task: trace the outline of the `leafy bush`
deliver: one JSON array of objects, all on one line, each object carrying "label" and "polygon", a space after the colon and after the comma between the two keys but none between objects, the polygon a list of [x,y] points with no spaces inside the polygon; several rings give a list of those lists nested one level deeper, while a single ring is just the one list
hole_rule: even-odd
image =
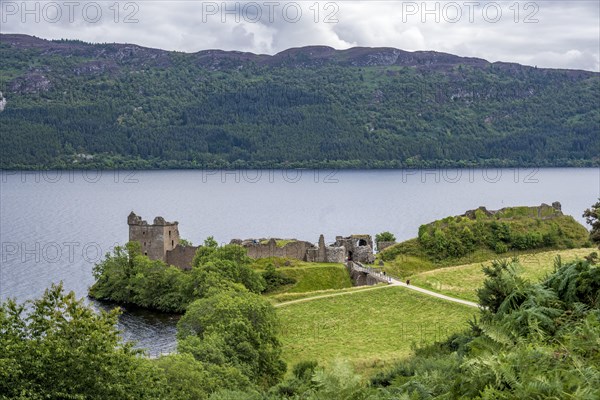
[{"label": "leafy bush", "polygon": [[146,256],[142,255],[140,246],[138,242],[130,242],[124,247],[116,246],[112,254],[107,254],[106,259],[94,266],[93,271],[96,281],[89,291],[89,296],[102,300],[109,300],[125,304],[130,303],[144,307],[169,312],[183,312],[192,300],[192,275],[178,268],[167,265],[161,261],[151,260]]},{"label": "leafy bush", "polygon": [[283,286],[296,283],[296,279],[286,276],[284,273],[277,271],[274,265],[270,263],[262,274],[262,276],[265,282],[265,287],[264,292],[268,293],[274,291]]},{"label": "leafy bush", "polygon": [[499,242],[495,244],[495,249],[494,249],[497,254],[503,254],[507,252],[508,251],[508,247],[505,243]]},{"label": "leafy bush", "polygon": [[193,302],[178,323],[179,352],[192,354],[198,361],[223,366],[229,366],[238,369],[253,381],[263,387],[271,386],[279,381],[286,369],[285,363],[280,359],[281,347],[277,337],[278,321],[273,306],[265,299],[258,295],[245,291],[233,291],[227,290]]},{"label": "leafy bush", "polygon": [[[500,213],[489,216],[479,209],[475,213],[475,219],[464,217],[448,217],[420,227],[418,237],[418,242],[428,257],[437,262],[451,258],[460,258],[478,249],[489,249],[501,255],[509,250],[531,250],[545,247],[550,248],[572,248],[576,243],[581,246],[585,243],[587,234],[584,228],[580,225],[570,216],[556,215],[543,219],[530,216],[534,213],[531,208],[525,207],[507,208]],[[382,258],[385,260],[394,258],[391,256],[403,253],[409,255],[415,254],[400,251],[401,247],[397,245],[392,249],[383,251]]]}]

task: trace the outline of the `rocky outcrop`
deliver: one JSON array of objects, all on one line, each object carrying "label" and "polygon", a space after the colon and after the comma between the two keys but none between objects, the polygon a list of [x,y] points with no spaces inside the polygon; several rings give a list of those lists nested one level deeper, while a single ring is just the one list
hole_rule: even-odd
[{"label": "rocky outcrop", "polygon": [[35,70],[27,73],[24,77],[20,77],[15,79],[10,83],[9,87],[10,91],[15,93],[26,94],[33,94],[43,92],[47,92],[51,87],[51,81],[45,74],[40,71]]},{"label": "rocky outcrop", "polygon": [[0,90],[0,112],[4,111],[4,110],[6,106],[7,102],[6,98],[4,98],[2,93]]}]

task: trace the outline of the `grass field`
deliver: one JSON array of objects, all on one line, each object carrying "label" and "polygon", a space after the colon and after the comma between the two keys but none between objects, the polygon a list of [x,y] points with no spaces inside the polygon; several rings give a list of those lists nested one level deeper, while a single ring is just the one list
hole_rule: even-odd
[{"label": "grass field", "polygon": [[286,305],[277,309],[282,325],[281,339],[284,346],[284,358],[290,366],[302,360],[315,360],[325,364],[339,358],[349,360],[360,373],[366,375],[377,369],[408,356],[412,353],[411,347],[413,343],[428,343],[444,339],[449,335],[465,328],[467,320],[478,311],[469,307],[445,301],[398,287],[387,286],[377,290],[359,291],[351,294]]},{"label": "grass field", "polygon": [[[484,280],[484,276],[482,270],[482,263],[478,262],[459,266],[443,268],[431,271],[416,274],[410,277],[411,284],[452,296],[471,301],[477,301],[476,291],[482,284]],[[584,248],[580,249],[558,250],[539,253],[523,254],[519,256],[519,260],[522,267],[522,277],[533,281],[538,280],[553,270],[554,259],[557,255],[561,256],[564,263],[590,254],[595,249],[589,248]],[[484,265],[490,264],[487,261]]]},{"label": "grass field", "polygon": [[[498,257],[498,254],[488,249],[479,249],[460,258],[452,258],[435,262],[431,261],[424,251],[418,247],[417,239],[412,239],[399,245],[406,250],[406,254],[398,254],[394,259],[385,261],[383,269],[390,275],[403,279],[416,274],[441,268],[491,260]],[[378,265],[379,259],[382,259],[380,254],[374,264]]]},{"label": "grass field", "polygon": [[287,276],[296,279],[296,283],[278,292],[280,293],[300,293],[331,289],[340,289],[352,287],[352,282],[346,268],[341,264],[328,264],[322,265],[318,264],[316,265],[302,268],[298,267],[277,269]]},{"label": "grass field", "polygon": [[354,286],[349,288],[339,289],[330,289],[313,291],[309,292],[295,293],[283,293],[271,295],[267,297],[275,303],[275,304],[280,303],[302,299],[319,296],[325,296],[334,294],[347,293],[351,293],[368,289],[375,287],[373,286]]}]

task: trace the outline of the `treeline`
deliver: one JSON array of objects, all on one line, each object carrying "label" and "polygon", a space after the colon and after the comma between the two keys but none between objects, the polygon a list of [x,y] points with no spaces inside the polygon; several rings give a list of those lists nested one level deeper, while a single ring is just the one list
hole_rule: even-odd
[{"label": "treeline", "polygon": [[411,67],[359,67],[325,66],[319,68],[248,66],[241,69],[212,69],[200,66],[190,57],[178,56],[170,66],[154,66],[125,60],[114,65],[79,52],[70,58],[51,56],[35,49],[21,50],[4,44],[0,46],[2,91],[8,102],[0,117],[2,127],[0,168],[254,168],[299,167],[370,168],[492,166],[598,166],[600,111],[600,79],[592,74],[574,76],[565,71],[526,69],[475,68],[459,65],[448,70],[418,69]]}]

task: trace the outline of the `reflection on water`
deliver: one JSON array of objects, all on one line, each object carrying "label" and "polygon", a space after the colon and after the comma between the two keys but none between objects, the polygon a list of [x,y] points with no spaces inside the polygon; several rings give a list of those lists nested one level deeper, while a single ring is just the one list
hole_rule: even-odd
[{"label": "reflection on water", "polygon": [[109,311],[117,307],[121,307],[122,313],[119,318],[118,328],[121,332],[121,336],[127,341],[135,341],[135,347],[146,349],[149,356],[156,356],[173,352],[176,348],[176,325],[181,315],[167,314],[148,310],[132,305],[123,306],[108,302],[102,302],[91,299],[93,307],[100,310]]}]

